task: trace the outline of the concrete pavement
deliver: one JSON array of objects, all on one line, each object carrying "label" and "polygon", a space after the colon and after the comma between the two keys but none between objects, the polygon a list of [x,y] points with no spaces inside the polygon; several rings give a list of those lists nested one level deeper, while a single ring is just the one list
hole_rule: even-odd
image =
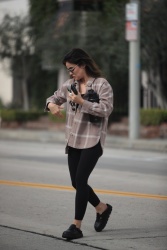
[{"label": "concrete pavement", "polygon": [[91,250],[95,248],[87,246],[86,245],[78,242],[72,241],[66,241],[60,238],[56,237],[52,235],[48,235],[40,233],[28,231],[10,227],[0,226],[0,246],[2,250],[10,250],[8,249],[17,250],[39,250],[37,249],[44,250],[48,249],[50,250],[54,249],[55,250]]},{"label": "concrete pavement", "polygon": [[[66,144],[65,143],[65,137],[64,133],[59,131],[45,130],[37,130],[17,129],[0,129],[0,139],[4,139],[21,140],[30,141],[51,142],[57,142]],[[105,147],[128,149],[154,151],[165,153],[167,153],[167,139],[141,139],[131,140],[128,138],[119,136],[115,136],[107,135]]]},{"label": "concrete pavement", "polygon": [[[106,148],[104,157],[92,176],[90,180],[92,187],[97,188],[102,191],[99,194],[100,199],[107,203],[112,204],[113,210],[111,217],[107,224],[105,230],[100,233],[96,232],[93,227],[96,214],[92,206],[88,204],[82,228],[84,238],[70,242],[62,239],[62,233],[72,222],[74,211],[75,192],[67,188],[71,185],[67,165],[67,160],[64,154],[64,143],[55,143],[30,142],[31,137],[29,141],[3,140],[0,141],[0,161],[1,185],[0,197],[1,202],[0,217],[0,249],[7,250],[38,249],[43,250],[47,249],[52,250],[79,249],[89,250],[87,249],[120,250],[128,249],[153,250],[166,250],[167,242],[167,224],[166,209],[167,201],[159,199],[160,195],[166,194],[167,187],[166,180],[166,155],[161,153],[145,151],[121,150]],[[112,195],[103,191],[115,191]],[[133,196],[127,196],[127,192],[133,192]],[[52,189],[53,185],[59,187],[59,189]],[[63,184],[67,189],[61,188]],[[142,197],[138,195],[142,193]]]}]

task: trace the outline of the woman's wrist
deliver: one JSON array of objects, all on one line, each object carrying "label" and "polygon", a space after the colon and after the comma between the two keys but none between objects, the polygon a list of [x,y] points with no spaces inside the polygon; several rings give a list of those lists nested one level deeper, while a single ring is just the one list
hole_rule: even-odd
[{"label": "woman's wrist", "polygon": [[78,104],[83,105],[84,101],[84,99],[81,99],[80,103]]}]

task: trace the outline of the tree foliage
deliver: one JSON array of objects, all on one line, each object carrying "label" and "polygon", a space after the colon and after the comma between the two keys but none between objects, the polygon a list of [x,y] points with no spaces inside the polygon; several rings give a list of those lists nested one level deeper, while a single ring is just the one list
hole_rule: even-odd
[{"label": "tree foliage", "polygon": [[118,2],[114,1],[104,0],[104,8],[103,12],[95,13],[88,13],[87,27],[87,31],[88,37],[86,46],[91,53],[95,55],[96,60],[99,64],[103,70],[104,74],[108,79],[112,86],[114,91],[114,104],[115,108],[128,110],[128,44],[125,40],[125,5],[126,1],[124,0]]},{"label": "tree foliage", "polygon": [[[29,0],[30,4],[30,25],[33,29],[26,29],[31,31],[30,37],[32,37],[35,50],[33,58],[28,51],[26,55],[24,51],[17,53],[17,57],[15,55],[15,60],[17,59],[17,64],[21,65],[21,55],[24,55],[24,60],[28,61],[26,68],[30,69],[30,74],[27,81],[28,85],[28,92],[32,106],[42,107],[46,97],[52,90],[56,89],[57,73],[61,66],[61,62],[64,54],[75,47],[81,47],[90,53],[100,67],[105,76],[111,84],[114,90],[115,107],[119,108],[124,107],[127,111],[128,107],[128,43],[125,39],[125,4],[130,1],[124,0],[103,0],[103,7],[102,11],[67,11],[60,7],[57,1],[47,0]],[[167,9],[167,4],[165,0],[159,0],[155,1],[147,0],[141,0],[141,49],[142,68],[148,73],[148,85],[154,92],[157,97],[160,107],[166,107],[167,97],[167,77],[166,73],[167,63],[167,17],[166,13]],[[18,31],[14,33],[22,34],[18,24],[16,29],[7,21],[4,27],[3,42],[5,45],[5,50],[1,51],[1,58],[7,57],[11,57],[14,63],[13,48],[13,43],[16,45],[17,51],[24,46],[21,45],[21,36],[15,36],[16,42],[10,42],[9,35],[13,34],[13,28]],[[5,29],[9,31],[5,34]]]},{"label": "tree foliage", "polygon": [[5,16],[0,26],[0,60],[3,61],[7,58],[10,60],[9,70],[11,73],[13,80],[13,98],[12,102],[11,107],[17,108],[21,108],[27,110],[30,108],[43,108],[44,106],[46,97],[52,92],[54,91],[57,86],[55,83],[57,78],[57,72],[49,72],[42,69],[41,57],[36,51],[36,38],[34,35],[34,31],[30,24],[30,19],[27,17],[23,17],[17,16],[13,17],[9,16]]},{"label": "tree foliage", "polygon": [[39,50],[43,55],[44,64],[52,65],[52,69],[60,69],[63,55],[74,47],[81,47],[90,53],[102,70],[105,76],[113,86],[116,98],[117,106],[123,106],[123,102],[127,103],[128,95],[128,45],[124,38],[125,28],[124,16],[125,0],[120,1],[119,4],[115,1],[103,0],[103,11],[91,11],[87,12],[83,11],[82,12],[78,11],[65,12],[61,11],[55,15],[55,22],[52,22],[53,26],[46,26],[45,31],[46,29],[45,35],[37,40]]},{"label": "tree foliage", "polygon": [[30,75],[30,70],[29,70],[31,63],[32,54],[34,53],[34,44],[33,38],[32,31],[29,24],[29,18],[27,17],[22,18],[18,16],[12,17],[6,15],[4,18],[0,27],[0,59],[3,60],[9,57],[11,65],[10,68],[12,72],[17,79],[20,78],[20,88],[21,92],[20,99],[20,103],[25,110],[29,110],[29,100],[27,87],[29,75]]},{"label": "tree foliage", "polygon": [[[29,82],[29,87],[30,85],[29,91],[31,98],[31,107],[37,107],[43,109],[45,102],[46,98],[57,88],[57,71],[54,66],[52,72],[44,67],[44,61],[45,49],[41,46],[38,45],[44,42],[46,38],[47,31],[51,32],[52,28],[54,31],[55,21],[55,17],[59,9],[59,5],[57,0],[37,0],[39,1],[33,0],[29,0],[30,10],[30,22],[32,27],[35,41],[35,53],[34,58],[31,69],[31,76]],[[52,35],[48,38],[46,47],[50,47],[51,45],[50,41],[53,40]],[[53,51],[50,53],[54,53]]]},{"label": "tree foliage", "polygon": [[148,83],[148,88],[152,90],[157,99],[158,104],[162,108],[167,108],[167,49],[167,14],[166,16],[167,10],[167,1],[165,0],[157,1],[142,1],[141,32],[141,45],[142,51],[141,49],[142,64],[143,70],[145,70],[148,76],[147,85]]},{"label": "tree foliage", "polygon": [[59,5],[57,0],[37,0],[39,1],[33,0],[29,0],[30,10],[31,25],[33,26],[34,31],[34,35],[38,37],[38,36],[42,36],[43,31],[44,33],[43,27],[45,22],[53,23],[52,22],[52,20],[54,17],[59,8]]}]

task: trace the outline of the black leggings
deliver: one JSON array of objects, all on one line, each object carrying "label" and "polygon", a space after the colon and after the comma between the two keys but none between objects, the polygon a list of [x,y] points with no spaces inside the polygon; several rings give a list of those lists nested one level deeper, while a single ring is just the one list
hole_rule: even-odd
[{"label": "black leggings", "polygon": [[72,185],[76,190],[75,205],[75,219],[78,220],[82,220],[85,214],[87,206],[88,201],[95,207],[99,204],[100,200],[94,192],[92,188],[87,184],[88,180],[88,179],[96,164],[99,158],[102,154],[102,149],[100,143],[100,142],[98,144],[91,148],[83,149],[78,149],[70,147],[69,148],[68,157],[68,161],[69,169]]}]

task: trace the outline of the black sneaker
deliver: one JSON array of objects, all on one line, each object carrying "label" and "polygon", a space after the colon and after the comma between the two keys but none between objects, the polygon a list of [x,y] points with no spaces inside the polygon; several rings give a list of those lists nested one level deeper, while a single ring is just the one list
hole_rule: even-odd
[{"label": "black sneaker", "polygon": [[67,230],[63,232],[62,237],[67,239],[69,240],[82,238],[83,236],[82,231],[80,229],[75,226],[77,225],[72,224]]},{"label": "black sneaker", "polygon": [[97,213],[96,220],[94,226],[94,227],[97,232],[101,232],[105,227],[107,223],[109,218],[112,211],[112,206],[108,204],[107,205],[107,209],[101,214]]}]

